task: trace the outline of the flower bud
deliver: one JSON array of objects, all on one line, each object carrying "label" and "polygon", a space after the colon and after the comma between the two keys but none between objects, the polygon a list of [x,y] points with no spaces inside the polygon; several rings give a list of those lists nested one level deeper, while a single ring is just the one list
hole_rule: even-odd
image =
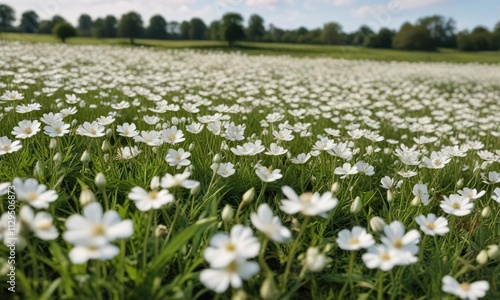
[{"label": "flower bud", "polygon": [[384,220],[381,218],[377,216],[374,217],[370,219],[370,228],[375,232],[382,232],[386,224]]},{"label": "flower bud", "polygon": [[191,143],[188,148],[188,151],[191,152],[194,150],[195,144],[196,143]]},{"label": "flower bud", "polygon": [[392,191],[390,190],[391,189],[387,190],[387,200],[389,203],[393,201],[394,200],[394,196]]},{"label": "flower bud", "polygon": [[62,161],[62,157],[60,152],[58,152],[54,155],[53,160],[56,164],[60,164]]},{"label": "flower bud", "polygon": [[94,193],[87,187],[84,187],[81,192],[80,197],[80,203],[83,207],[84,206],[92,202],[95,202],[96,200]]},{"label": "flower bud", "polygon": [[333,184],[331,188],[331,192],[334,194],[337,194],[340,188],[340,184],[337,182],[333,183]]},{"label": "flower bud", "polygon": [[107,137],[111,137],[113,134],[113,130],[110,128],[109,127],[106,131],[106,133],[105,133]]},{"label": "flower bud", "polygon": [[354,214],[356,214],[360,212],[362,208],[362,203],[361,199],[358,195],[354,200],[350,208],[350,212]]},{"label": "flower bud", "polygon": [[476,260],[478,264],[483,265],[487,263],[488,261],[488,254],[486,250],[481,250],[478,255],[477,254]]},{"label": "flower bud", "polygon": [[488,255],[491,259],[495,259],[500,257],[500,249],[499,245],[489,245],[487,248],[487,253]]},{"label": "flower bud", "polygon": [[43,178],[44,176],[44,168],[43,164],[39,161],[37,161],[35,165],[34,171],[33,174],[37,179],[39,179]]},{"label": "flower bud", "polygon": [[95,180],[95,184],[96,184],[98,188],[103,189],[101,188],[105,188],[107,181],[106,183],[106,179],[103,173],[100,172],[96,175]]},{"label": "flower bud", "polygon": [[239,289],[234,293],[233,294],[230,300],[247,300],[248,298],[248,296],[244,290],[240,289]]},{"label": "flower bud", "polygon": [[489,206],[487,206],[482,210],[481,215],[484,218],[488,218],[491,214],[491,210]]},{"label": "flower bud", "polygon": [[80,159],[82,163],[86,163],[90,162],[90,156],[88,152],[86,151],[88,150],[85,150],[81,157],[81,159]]},{"label": "flower bud", "polygon": [[213,163],[216,164],[220,163],[221,157],[221,156],[218,152],[213,158]]},{"label": "flower bud", "polygon": [[196,195],[200,190],[200,185],[199,185],[195,187],[190,190],[190,195]]},{"label": "flower bud", "polygon": [[160,177],[158,176],[154,176],[151,181],[151,182],[150,186],[152,190],[154,190],[159,189],[160,185]]},{"label": "flower bud", "polygon": [[162,224],[159,224],[155,229],[155,235],[156,237],[160,237],[167,234],[168,232],[168,230],[166,226]]},{"label": "flower bud", "polygon": [[102,151],[108,151],[110,147],[108,142],[105,140],[104,140],[101,147]]},{"label": "flower bud", "polygon": [[242,199],[244,203],[245,202],[248,203],[252,201],[254,199],[255,195],[255,189],[253,186],[252,188],[245,192]]},{"label": "flower bud", "polygon": [[456,186],[458,189],[462,188],[464,183],[464,179],[462,178],[458,180],[456,184]]},{"label": "flower bud", "polygon": [[411,202],[410,204],[413,206],[418,206],[420,204],[420,200],[419,196],[415,196]]},{"label": "flower bud", "polygon": [[176,117],[172,117],[171,122],[173,125],[178,125],[179,121],[180,120]]},{"label": "flower bud", "polygon": [[52,138],[49,143],[49,148],[52,149],[56,148],[57,146],[57,139],[53,138]]},{"label": "flower bud", "polygon": [[229,205],[225,205],[224,209],[222,211],[222,220],[226,223],[228,223],[232,221],[233,220],[234,212],[233,208]]},{"label": "flower bud", "polygon": [[262,299],[267,300],[271,300],[278,299],[278,292],[274,281],[272,277],[273,276],[268,276],[264,281],[260,289],[260,295]]},{"label": "flower bud", "polygon": [[[73,127],[77,125],[78,124],[78,120],[74,119],[71,123],[72,128]],[[81,102],[83,102],[82,100]]]}]

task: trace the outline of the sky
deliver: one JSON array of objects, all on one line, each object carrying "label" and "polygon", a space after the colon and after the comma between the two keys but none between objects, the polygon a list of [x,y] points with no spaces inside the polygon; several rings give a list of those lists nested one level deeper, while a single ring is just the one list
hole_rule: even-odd
[{"label": "sky", "polygon": [[141,14],[146,26],[150,17],[156,14],[160,14],[168,21],[179,21],[188,20],[194,17],[199,17],[207,23],[220,18],[227,12],[239,12],[247,21],[251,14],[257,13],[263,17],[266,23],[266,28],[270,24],[285,29],[293,29],[303,26],[311,29],[321,27],[324,23],[334,21],[340,23],[346,32],[354,31],[365,23],[375,30],[385,27],[397,29],[406,21],[415,22],[419,17],[437,14],[453,18],[456,22],[458,30],[471,29],[478,25],[486,26],[491,30],[500,19],[500,0],[341,0],[127,0],[0,0],[0,3],[7,4],[15,9],[18,23],[22,12],[33,9],[42,19],[48,19],[57,14],[76,25],[78,18],[82,13],[86,13],[95,18],[111,14],[118,17],[129,11],[135,11]]}]

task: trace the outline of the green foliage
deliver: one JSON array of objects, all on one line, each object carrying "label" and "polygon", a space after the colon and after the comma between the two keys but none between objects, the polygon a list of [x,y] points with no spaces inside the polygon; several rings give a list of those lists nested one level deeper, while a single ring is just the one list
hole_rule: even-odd
[{"label": "green foliage", "polygon": [[118,36],[128,37],[130,40],[130,44],[134,44],[134,39],[140,37],[143,33],[143,22],[141,17],[138,13],[134,12],[130,12],[123,15],[122,16],[119,22],[118,29]]},{"label": "green foliage", "polygon": [[0,32],[5,32],[12,31],[13,27],[13,23],[15,20],[15,10],[11,7],[7,5],[3,4],[0,4]]},{"label": "green foliage", "polygon": [[430,51],[435,51],[437,46],[436,41],[432,36],[430,31],[425,27],[421,25],[413,25],[409,23],[404,23],[399,32],[394,36],[393,41],[393,48],[398,49],[407,50]]},{"label": "green foliage", "polygon": [[85,36],[90,36],[92,35],[92,31],[93,23],[92,18],[87,14],[83,14],[79,17],[78,22],[78,28],[80,35]]},{"label": "green foliage", "polygon": [[250,16],[250,17],[247,29],[247,36],[249,40],[254,41],[261,41],[265,34],[266,33],[264,25],[264,19],[260,16],[256,14],[254,14]]},{"label": "green foliage", "polygon": [[27,33],[38,33],[39,29],[39,18],[35,11],[27,11],[22,14],[20,28],[20,32]]},{"label": "green foliage", "polygon": [[148,27],[146,29],[146,36],[147,38],[156,39],[164,39],[168,38],[167,29],[167,21],[160,15],[155,15],[150,18]]},{"label": "green foliage", "polygon": [[71,37],[75,37],[77,33],[76,34],[76,29],[70,24],[66,22],[61,22],[57,24],[56,24],[54,28],[53,29],[53,34],[57,36],[64,44],[66,40],[67,39]]},{"label": "green foliage", "polygon": [[189,40],[190,31],[190,27],[191,27],[189,22],[187,21],[183,21],[180,25],[180,39],[185,40]]},{"label": "green foliage", "polygon": [[323,42],[326,44],[335,45],[339,45],[343,42],[342,27],[339,23],[332,22],[324,24],[321,37]]},{"label": "green foliage", "polygon": [[221,28],[224,38],[229,44],[231,47],[235,41],[244,39],[245,35],[244,28],[242,24],[243,22],[243,18],[240,14],[236,13],[227,13],[222,16]]},{"label": "green foliage", "polygon": [[221,26],[221,22],[216,20],[211,22],[209,27],[208,30],[210,40],[221,40],[223,39],[222,35]]},{"label": "green foliage", "polygon": [[203,40],[207,39],[207,27],[205,23],[199,18],[192,18],[189,24],[189,39],[192,40]]}]

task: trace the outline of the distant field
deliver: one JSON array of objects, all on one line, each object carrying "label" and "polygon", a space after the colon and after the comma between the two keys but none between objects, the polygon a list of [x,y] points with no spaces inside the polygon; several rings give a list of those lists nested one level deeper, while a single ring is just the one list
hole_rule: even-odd
[{"label": "distant field", "polygon": [[[222,41],[183,41],[161,40],[137,39],[136,46],[144,46],[166,48],[185,48],[205,50],[212,50],[230,52],[237,51],[252,55],[283,55],[311,57],[327,57],[336,58],[377,60],[388,61],[392,60],[397,61],[419,61],[428,62],[432,61],[463,62],[500,63],[500,52],[495,52],[491,51],[487,52],[465,53],[450,49],[442,49],[438,52],[415,52],[384,49],[373,49],[358,47],[344,46],[308,45],[296,44],[270,43],[239,42],[236,46],[231,48],[227,47],[227,43]],[[30,42],[35,42],[56,43],[60,41],[52,35],[32,35],[9,33],[4,33],[0,35],[0,40],[14,40]],[[68,39],[67,44],[99,44],[122,45],[126,46],[130,45],[128,39],[124,38],[114,38],[102,39],[79,37]]]}]

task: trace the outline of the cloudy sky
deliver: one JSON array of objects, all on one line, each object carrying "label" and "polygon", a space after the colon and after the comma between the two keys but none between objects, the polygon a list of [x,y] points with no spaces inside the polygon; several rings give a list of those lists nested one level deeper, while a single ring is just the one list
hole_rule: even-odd
[{"label": "cloudy sky", "polygon": [[457,22],[458,30],[470,29],[478,25],[484,25],[491,29],[500,19],[500,0],[343,0],[128,0],[0,0],[0,2],[13,7],[16,11],[18,20],[23,11],[30,10],[36,11],[42,19],[48,19],[57,13],[76,25],[79,14],[86,13],[94,18],[111,14],[118,17],[123,13],[133,10],[141,14],[146,25],[150,17],[155,14],[160,14],[168,21],[182,21],[195,16],[201,18],[208,23],[214,19],[218,19],[226,12],[231,11],[240,12],[247,20],[249,15],[257,13],[265,19],[267,25],[271,23],[278,27],[290,29],[305,26],[309,28],[316,28],[329,21],[336,21],[343,25],[344,31],[353,31],[363,24],[367,24],[374,29],[385,27],[397,29],[405,21],[414,21],[420,17],[433,14],[438,14],[454,18]]}]

